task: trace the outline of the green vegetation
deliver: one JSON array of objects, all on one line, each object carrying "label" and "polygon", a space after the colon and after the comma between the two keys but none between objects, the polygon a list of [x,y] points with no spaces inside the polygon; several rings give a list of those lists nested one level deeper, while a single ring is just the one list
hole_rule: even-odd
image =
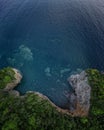
[{"label": "green vegetation", "polygon": [[95,116],[102,114],[103,116],[104,112],[104,74],[100,73],[98,70],[94,69],[89,69],[86,71],[88,75],[88,80],[92,90],[91,93],[91,101],[90,114],[94,116],[97,115]]},{"label": "green vegetation", "polygon": [[[103,109],[104,99],[104,80],[103,73],[102,75],[99,71],[90,69],[90,70],[85,71],[88,73],[89,80],[89,84],[90,82],[92,88],[91,101],[91,109],[88,117],[73,117],[60,113],[52,106],[48,100],[44,99],[33,93],[28,93],[23,96],[19,97],[21,96],[18,97],[11,95],[10,94],[8,91],[4,91],[2,88],[0,91],[0,130],[104,130],[104,113]],[[94,107],[93,105],[94,103]]]},{"label": "green vegetation", "polygon": [[9,83],[11,83],[14,79],[14,74],[15,74],[13,70],[11,69],[13,68],[8,67],[6,68],[5,68],[1,70],[0,71],[0,89],[6,88],[4,87]]},{"label": "green vegetation", "polygon": [[44,100],[35,94],[31,93],[26,94],[24,97],[13,97],[13,96],[8,94],[8,92],[5,92],[1,91],[0,94],[0,116],[1,114],[0,121],[0,126],[1,130],[100,130],[98,129],[103,130],[103,126],[102,122],[104,122],[100,119],[102,116],[101,114],[98,118],[96,115],[93,119],[93,117],[82,117],[84,118],[76,117],[71,117],[60,113],[53,107],[51,105],[47,100]]}]

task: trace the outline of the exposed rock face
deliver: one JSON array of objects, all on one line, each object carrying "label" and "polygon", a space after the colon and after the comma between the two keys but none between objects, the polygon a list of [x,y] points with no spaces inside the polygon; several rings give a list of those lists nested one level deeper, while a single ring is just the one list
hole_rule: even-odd
[{"label": "exposed rock face", "polygon": [[13,69],[14,73],[15,72],[14,76],[15,80],[14,78],[13,82],[7,84],[7,85],[4,90],[8,90],[7,91],[11,90],[15,87],[21,82],[22,76],[18,70],[14,68]]},{"label": "exposed rock face", "polygon": [[14,96],[17,97],[21,96],[19,95],[21,94],[17,91],[15,90],[11,90],[10,89],[9,94]]},{"label": "exposed rock face", "polygon": [[71,107],[74,106],[74,109],[70,109],[71,112],[73,112],[74,116],[87,116],[89,111],[90,105],[90,98],[91,88],[88,83],[88,80],[87,75],[85,71],[83,71],[79,74],[73,75],[68,78],[68,81],[71,85],[74,91],[74,92],[70,97]]}]

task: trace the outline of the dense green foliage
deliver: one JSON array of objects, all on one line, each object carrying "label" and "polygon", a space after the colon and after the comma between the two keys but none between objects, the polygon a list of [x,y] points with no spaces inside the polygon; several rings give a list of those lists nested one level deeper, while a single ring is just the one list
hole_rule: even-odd
[{"label": "dense green foliage", "polygon": [[41,98],[35,94],[31,93],[27,94],[23,97],[15,97],[11,95],[7,94],[9,93],[7,92],[0,91],[0,116],[1,114],[0,121],[0,126],[1,130],[100,130],[98,129],[103,130],[103,120],[100,120],[104,118],[103,117],[102,115],[96,116],[82,117],[84,118],[76,117],[71,117],[60,113],[53,107],[51,105],[48,101]]},{"label": "dense green foliage", "polygon": [[8,67],[6,68],[5,68],[1,70],[0,71],[0,89],[6,88],[5,87],[7,84],[12,82],[14,78],[14,74],[15,74],[13,70],[11,69],[13,68]]},{"label": "dense green foliage", "polygon": [[[44,99],[33,93],[28,93],[23,96],[19,97],[21,96],[17,97],[12,95],[8,92],[3,90],[2,88],[0,91],[0,130],[104,130],[104,110],[103,112],[104,96],[103,94],[104,90],[104,78],[102,74],[100,74],[100,72],[96,70],[87,70],[88,75],[89,79],[89,83],[91,84],[92,90],[93,91],[91,97],[91,109],[90,113],[88,117],[73,117],[60,113],[52,106],[48,100]],[[93,105],[94,103],[94,107]]]},{"label": "dense green foliage", "polygon": [[93,115],[97,115],[102,114],[103,116],[104,112],[104,74],[103,74],[97,70],[95,69],[89,69],[85,72],[87,72],[88,76],[89,83],[91,87],[92,91],[91,92],[91,101],[90,114]]}]

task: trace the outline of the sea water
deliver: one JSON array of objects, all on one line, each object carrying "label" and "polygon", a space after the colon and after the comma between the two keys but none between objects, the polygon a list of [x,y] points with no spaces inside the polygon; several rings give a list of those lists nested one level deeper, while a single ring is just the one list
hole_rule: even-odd
[{"label": "sea water", "polygon": [[14,67],[20,70],[23,76],[22,82],[16,89],[20,91],[22,95],[27,91],[37,91],[42,93],[49,97],[56,105],[63,107],[68,107],[68,102],[67,95],[72,91],[71,87],[67,82],[67,78],[72,74],[78,73],[87,68],[96,68],[100,70],[104,70],[104,0],[0,0],[0,68],[8,66]]}]

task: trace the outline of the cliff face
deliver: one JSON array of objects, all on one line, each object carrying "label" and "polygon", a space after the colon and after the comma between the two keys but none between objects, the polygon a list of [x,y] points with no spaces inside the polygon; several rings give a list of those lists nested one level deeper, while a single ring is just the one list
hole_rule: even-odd
[{"label": "cliff face", "polygon": [[70,104],[71,102],[70,106],[70,110],[73,114],[75,116],[87,116],[89,111],[90,105],[90,100],[91,88],[88,83],[88,79],[87,75],[85,71],[81,72],[80,74],[72,75],[68,78],[68,81],[69,83],[72,87],[74,92],[72,92],[74,93],[70,95]]}]

